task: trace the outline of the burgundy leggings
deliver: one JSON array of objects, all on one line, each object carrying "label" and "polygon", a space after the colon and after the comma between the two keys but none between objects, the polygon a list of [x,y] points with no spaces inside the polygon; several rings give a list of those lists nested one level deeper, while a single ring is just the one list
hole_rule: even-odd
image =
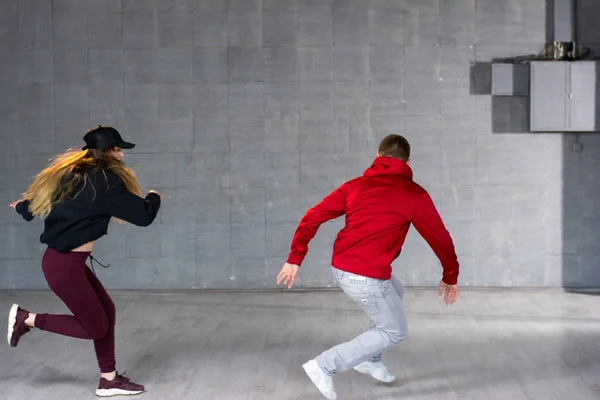
[{"label": "burgundy leggings", "polygon": [[37,314],[34,324],[36,328],[46,331],[77,338],[93,340],[99,366],[102,373],[112,372],[116,370],[114,341],[115,309],[114,304],[99,280],[85,263],[91,252],[75,252],[61,253],[48,247],[43,257],[42,266],[45,277],[50,288],[64,303],[74,315],[65,315]]}]

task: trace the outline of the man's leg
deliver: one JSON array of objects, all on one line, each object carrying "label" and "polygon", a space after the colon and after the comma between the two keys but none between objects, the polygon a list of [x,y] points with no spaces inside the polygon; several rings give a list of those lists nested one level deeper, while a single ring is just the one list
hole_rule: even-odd
[{"label": "man's leg", "polygon": [[315,359],[319,366],[331,375],[337,372],[347,371],[355,366],[380,354],[387,348],[404,340],[406,333],[406,322],[402,304],[401,293],[396,289],[392,280],[385,281],[353,275],[342,271],[338,277],[338,283],[345,293],[363,309],[374,323],[374,328],[367,331],[350,341],[333,347],[323,353]]},{"label": "man's leg", "polygon": [[[403,302],[404,292],[405,292],[403,284],[401,282],[396,276],[392,275],[391,280],[392,285],[400,297],[400,298]],[[382,353],[380,353],[370,358],[372,359],[368,361],[375,362],[380,362],[382,359]],[[376,328],[376,326],[372,319],[369,319],[369,324],[368,322],[367,330],[371,330]]]}]

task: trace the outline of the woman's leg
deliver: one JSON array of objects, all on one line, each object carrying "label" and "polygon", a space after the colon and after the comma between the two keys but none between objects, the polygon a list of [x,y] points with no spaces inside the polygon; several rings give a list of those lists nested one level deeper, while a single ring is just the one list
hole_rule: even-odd
[{"label": "woman's leg", "polygon": [[89,281],[101,303],[108,319],[108,329],[106,335],[99,339],[94,339],[94,346],[100,369],[103,374],[107,374],[106,378],[110,380],[114,378],[114,374],[116,370],[115,351],[115,344],[114,335],[116,316],[115,305],[103,286],[94,273],[86,266],[86,274]]},{"label": "woman's leg", "polygon": [[103,338],[109,331],[109,320],[102,303],[89,280],[86,271],[87,267],[86,262],[89,253],[60,253],[49,248],[44,256],[42,265],[44,274],[50,288],[64,303],[73,315],[65,315],[37,314],[34,324],[35,327],[46,331],[77,338],[94,340]]},{"label": "woman's leg", "polygon": [[104,337],[108,330],[108,319],[101,302],[89,282],[85,272],[88,253],[61,253],[48,248],[43,256],[42,268],[48,284],[51,289],[65,304],[74,315],[64,315],[34,314],[15,305],[11,309],[9,314],[8,333],[8,340],[11,346],[16,347],[21,337],[33,327],[67,336],[84,339],[95,339]]},{"label": "woman's leg", "polygon": [[[60,253],[48,248],[45,254],[42,265],[48,284],[53,291],[65,304],[74,315],[63,315],[39,314],[35,317],[34,326],[42,330],[72,337],[94,340],[95,349],[102,374],[96,393],[99,397],[108,397],[118,395],[132,395],[141,393],[145,390],[144,386],[135,383],[115,371],[114,342],[114,329],[115,313],[114,304],[96,277],[89,269],[86,264],[89,253]],[[17,330],[22,331],[25,325],[24,321],[27,315],[35,315],[21,309],[21,317],[16,318],[14,326]]]},{"label": "woman's leg", "polygon": [[111,397],[117,395],[133,395],[141,393],[145,390],[144,386],[134,383],[128,378],[116,373],[114,332],[116,317],[115,307],[112,300],[99,280],[93,272],[86,265],[86,274],[89,282],[94,290],[104,309],[108,320],[108,329],[105,336],[94,340],[94,345],[99,366],[101,370],[102,374],[98,387],[96,391],[96,395],[102,397]]}]

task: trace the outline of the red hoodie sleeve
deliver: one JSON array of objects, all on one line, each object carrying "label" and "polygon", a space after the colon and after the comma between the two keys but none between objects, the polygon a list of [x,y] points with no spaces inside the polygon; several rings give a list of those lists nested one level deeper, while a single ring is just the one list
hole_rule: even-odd
[{"label": "red hoodie sleeve", "polygon": [[316,234],[320,226],[327,221],[337,218],[345,213],[346,197],[346,183],[338,188],[326,197],[319,203],[307,211],[299,223],[291,244],[291,251],[288,256],[287,263],[297,265],[301,265],[308,251],[308,244]]},{"label": "red hoodie sleeve", "polygon": [[439,259],[443,269],[443,281],[448,284],[456,285],[459,272],[459,265],[452,239],[443,222],[429,194],[425,192],[416,203],[411,220],[415,228],[418,232],[425,240]]}]

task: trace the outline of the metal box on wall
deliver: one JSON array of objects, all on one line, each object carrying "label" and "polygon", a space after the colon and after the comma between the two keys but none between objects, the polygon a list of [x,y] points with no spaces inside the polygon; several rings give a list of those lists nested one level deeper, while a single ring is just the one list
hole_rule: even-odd
[{"label": "metal box on wall", "polygon": [[530,127],[532,132],[600,132],[600,62],[590,61],[565,62],[561,61],[537,61],[531,63]]},{"label": "metal box on wall", "polygon": [[491,94],[498,96],[527,96],[529,92],[529,68],[527,64],[499,63],[492,63],[492,85]]}]

